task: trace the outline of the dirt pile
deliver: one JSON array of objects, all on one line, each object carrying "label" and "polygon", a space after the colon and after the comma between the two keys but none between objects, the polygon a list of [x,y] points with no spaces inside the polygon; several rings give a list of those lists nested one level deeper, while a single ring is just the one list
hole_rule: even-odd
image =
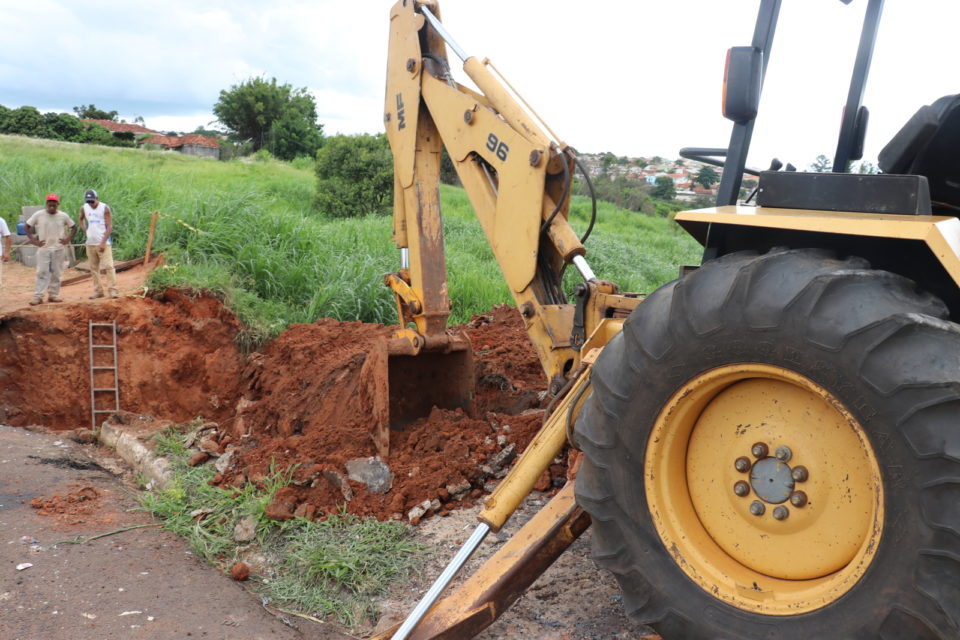
[{"label": "dirt pile", "polygon": [[40,515],[52,518],[63,524],[80,524],[98,516],[102,508],[102,494],[92,487],[88,486],[75,486],[71,492],[45,497],[36,497],[31,500],[30,505]]},{"label": "dirt pile", "polygon": [[[463,328],[473,346],[476,374],[475,409],[470,416],[460,410],[438,409],[392,433],[389,459],[378,461],[371,433],[371,406],[378,389],[370,385],[368,358],[372,346],[391,334],[392,329],[379,325],[323,319],[308,325],[294,325],[258,352],[245,357],[235,346],[240,324],[215,298],[168,291],[155,299],[126,298],[97,305],[62,305],[21,310],[0,318],[0,421],[20,426],[38,423],[54,429],[73,429],[90,424],[87,322],[118,322],[120,401],[123,410],[162,422],[187,422],[199,416],[209,422],[196,439],[196,464],[216,464],[220,486],[261,483],[273,468],[285,469],[297,464],[292,484],[280,492],[268,515],[278,519],[300,516],[320,517],[345,505],[350,513],[383,519],[406,517],[414,520],[472,503],[494,479],[502,476],[539,428],[547,400],[542,370],[516,310],[505,305],[475,319]],[[557,466],[540,480],[541,490],[562,482],[563,467]]]},{"label": "dirt pile", "polygon": [[429,415],[391,433],[391,452],[378,487],[363,479],[363,471],[351,473],[347,465],[376,464],[370,417],[371,392],[364,367],[371,345],[389,335],[392,329],[376,325],[321,320],[311,325],[294,325],[252,358],[245,372],[246,388],[235,420],[219,429],[218,442],[226,438],[235,448],[234,459],[221,476],[222,486],[263,481],[273,464],[281,469],[298,464],[293,485],[279,493],[268,514],[276,519],[333,512],[342,503],[350,513],[383,519],[409,516],[416,520],[428,514],[456,508],[480,496],[486,480],[503,475],[515,455],[522,451],[541,424],[543,411],[539,407],[544,400],[544,376],[516,310],[503,305],[463,327],[474,348],[477,383],[474,416],[468,416],[461,410],[434,409]]}]

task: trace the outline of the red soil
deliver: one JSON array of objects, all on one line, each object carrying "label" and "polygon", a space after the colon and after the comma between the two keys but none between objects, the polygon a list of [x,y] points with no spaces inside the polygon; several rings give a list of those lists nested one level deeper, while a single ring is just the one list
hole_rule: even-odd
[{"label": "red soil", "polygon": [[537,409],[544,386],[544,376],[517,311],[505,305],[495,308],[488,316],[479,316],[463,328],[474,347],[477,376],[476,409],[472,417],[459,410],[434,409],[429,415],[391,433],[391,454],[387,463],[393,475],[393,488],[383,495],[370,492],[363,483],[349,481],[348,503],[340,486],[347,461],[377,455],[370,435],[371,379],[363,366],[373,343],[389,335],[392,329],[376,325],[320,320],[311,325],[294,325],[266,347],[246,371],[248,386],[237,418],[226,432],[238,448],[238,466],[223,475],[222,485],[262,481],[273,464],[283,469],[297,463],[294,485],[280,494],[271,511],[271,517],[292,516],[299,505],[308,505],[321,517],[346,502],[348,512],[382,519],[401,517],[420,502],[438,500],[449,509],[461,504],[455,488],[470,484],[466,498],[477,498],[485,478],[481,466],[506,445],[498,445],[498,435],[521,450],[539,428],[543,413]]},{"label": "red soil", "polygon": [[[477,383],[474,414],[439,409],[391,434],[391,452],[387,463],[393,475],[392,489],[380,495],[372,492],[362,483],[346,479],[348,461],[377,455],[370,435],[372,398],[384,390],[373,385],[372,366],[364,367],[372,346],[392,332],[380,325],[322,319],[310,325],[294,325],[258,352],[245,357],[235,345],[240,323],[214,298],[168,291],[156,299],[123,298],[96,305],[59,305],[20,310],[0,317],[0,421],[19,426],[38,424],[59,430],[90,426],[87,321],[118,321],[120,404],[124,410],[182,423],[199,416],[218,423],[218,430],[202,444],[215,455],[233,450],[233,461],[218,478],[222,486],[261,482],[271,469],[298,465],[292,485],[281,492],[270,510],[271,517],[324,516],[344,504],[350,513],[381,518],[401,517],[425,501],[436,501],[427,513],[455,508],[480,497],[486,480],[503,474],[487,468],[490,458],[513,443],[519,453],[539,428],[546,399],[544,375],[516,309],[503,305],[462,327],[473,345]],[[562,481],[564,467],[556,464],[542,480],[541,489]]]},{"label": "red soil", "polygon": [[[237,396],[237,373],[244,364],[235,342],[240,323],[217,299],[205,296],[192,297],[170,289],[157,299],[128,297],[91,304],[44,305],[15,311],[0,317],[0,421],[16,426],[41,425],[58,431],[90,426],[88,322],[117,322],[120,405],[126,410],[154,415],[176,421],[187,421],[199,415],[220,421],[232,416]],[[98,408],[109,405],[109,394],[98,402]],[[99,343],[107,340],[104,334],[94,338]]]}]

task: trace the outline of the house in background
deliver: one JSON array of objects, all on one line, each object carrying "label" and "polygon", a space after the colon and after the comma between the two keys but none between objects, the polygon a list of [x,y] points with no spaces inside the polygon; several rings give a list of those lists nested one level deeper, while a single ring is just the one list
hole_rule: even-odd
[{"label": "house in background", "polygon": [[157,135],[141,140],[141,144],[155,144],[166,149],[189,155],[220,159],[220,148],[219,141],[213,137],[196,134],[189,134],[181,136],[171,136]]},{"label": "house in background", "polygon": [[130,124],[108,120],[94,119],[83,119],[82,122],[92,124],[96,124],[102,126],[111,132],[114,137],[126,140],[134,140],[138,136],[146,134],[160,134],[160,132],[150,129],[138,124]]}]

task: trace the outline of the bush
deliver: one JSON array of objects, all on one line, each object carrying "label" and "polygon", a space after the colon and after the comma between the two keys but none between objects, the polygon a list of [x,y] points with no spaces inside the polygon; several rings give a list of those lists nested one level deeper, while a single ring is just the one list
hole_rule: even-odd
[{"label": "bush", "polygon": [[361,216],[372,214],[385,215],[391,211],[393,184],[393,161],[386,138],[383,134],[372,135],[363,134],[354,136],[339,135],[328,138],[317,154],[316,172],[318,177],[318,186],[316,202],[318,208],[329,216],[338,218]]}]

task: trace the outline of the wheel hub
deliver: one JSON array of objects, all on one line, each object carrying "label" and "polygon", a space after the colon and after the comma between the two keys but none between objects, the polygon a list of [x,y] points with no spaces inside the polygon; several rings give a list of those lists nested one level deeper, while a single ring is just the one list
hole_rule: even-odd
[{"label": "wheel hub", "polygon": [[794,481],[792,477],[792,470],[789,465],[773,457],[767,457],[755,462],[750,472],[750,485],[757,496],[762,500],[771,504],[780,504],[787,501],[794,488]]},{"label": "wheel hub", "polygon": [[883,523],[883,487],[877,460],[859,424],[829,392],[799,374],[771,365],[747,364],[722,367],[703,373],[678,390],[661,412],[649,437],[645,457],[647,501],[662,541],[688,576],[718,598],[744,609],[789,616],[818,608],[845,593],[865,572],[876,551]]}]

